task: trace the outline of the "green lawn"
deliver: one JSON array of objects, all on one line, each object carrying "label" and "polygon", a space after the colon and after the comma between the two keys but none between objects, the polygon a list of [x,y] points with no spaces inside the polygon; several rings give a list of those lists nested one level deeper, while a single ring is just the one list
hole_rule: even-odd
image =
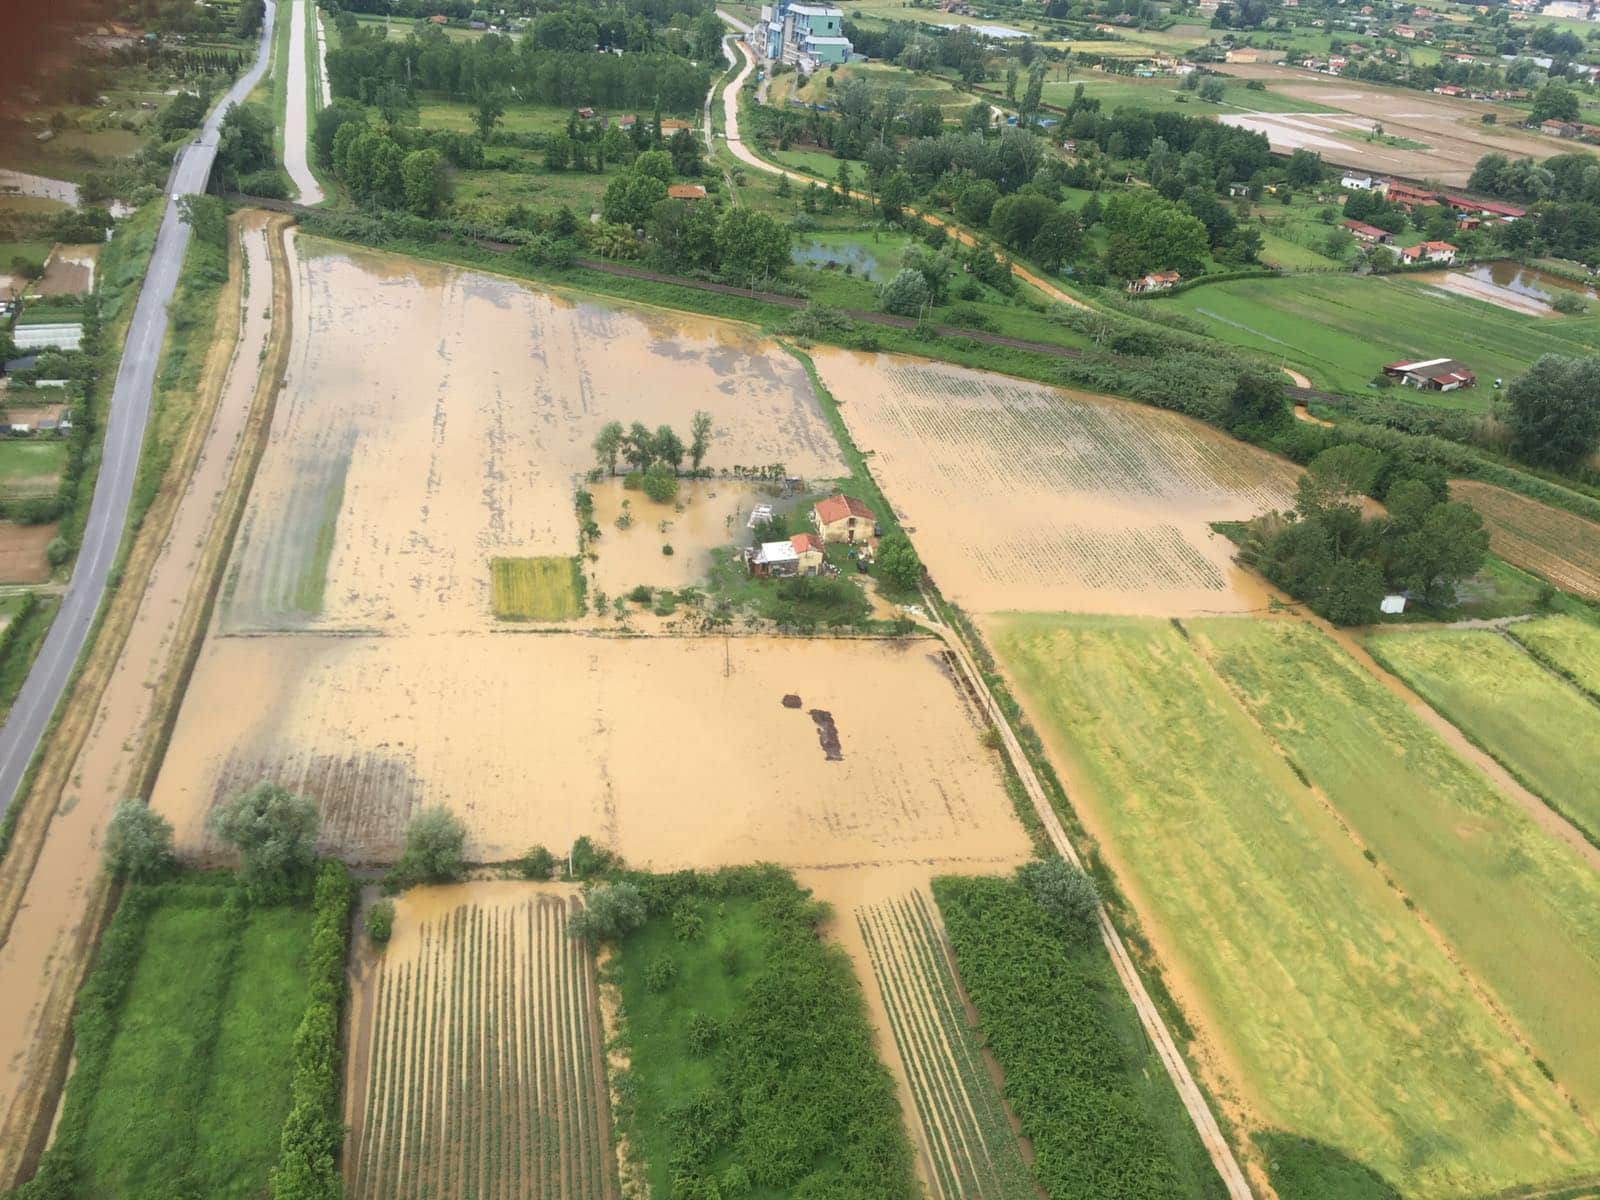
[{"label": "green lawn", "polygon": [[1568,679],[1600,703],[1600,629],[1593,622],[1572,617],[1552,617],[1530,622],[1519,623],[1508,628],[1508,634],[1542,662]]},{"label": "green lawn", "polygon": [[816,1196],[870,1196],[878,1200],[908,1200],[916,1194],[911,1155],[890,1077],[874,1051],[859,984],[845,953],[816,934],[825,909],[777,868],[755,868],[718,875],[655,877],[640,881],[656,914],[622,940],[609,968],[620,986],[623,1014],[622,1046],[629,1060],[618,1127],[642,1162],[653,1195]]},{"label": "green lawn", "polygon": [[553,621],[570,620],[582,615],[584,610],[582,573],[577,559],[572,557],[547,556],[526,558],[493,558],[491,562],[492,608],[496,619]]},{"label": "green lawn", "polygon": [[[1075,807],[1103,848],[1161,956],[1183,981],[1180,1001],[1229,1075],[1223,1086],[1251,1110],[1253,1122],[1317,1144],[1328,1189],[1284,1194],[1334,1196],[1332,1176],[1370,1167],[1409,1197],[1459,1196],[1574,1175],[1600,1167],[1600,1142],[1468,988],[1455,967],[1313,791],[1304,785],[1181,630],[1165,620],[1013,615],[995,620],[991,642],[1064,776]],[[1255,644],[1274,624],[1238,619],[1205,622],[1205,638]],[[1305,688],[1292,696],[1317,706],[1316,722],[1350,720],[1338,694]],[[1395,797],[1394,787],[1362,781],[1374,797]]]},{"label": "green lawn", "polygon": [[1454,357],[1476,371],[1480,387],[1445,394],[1404,391],[1404,400],[1475,410],[1487,409],[1494,377],[1509,379],[1523,372],[1542,354],[1582,355],[1600,349],[1600,316],[1534,317],[1447,293],[1402,275],[1388,278],[1336,274],[1310,277],[1241,279],[1194,288],[1165,301],[1204,323],[1219,339],[1270,355],[1303,371],[1318,387],[1359,393],[1392,360]]},{"label": "green lawn", "polygon": [[246,1200],[264,1195],[289,1105],[292,1039],[307,1000],[305,946],[312,925],[309,910],[299,907],[252,909],[231,905],[225,879],[196,878],[156,889],[137,946],[137,958],[93,1094],[69,1087],[67,1106],[82,1106],[83,1134],[77,1153],[84,1172],[83,1197],[128,1200],[190,1194]]},{"label": "green lawn", "polygon": [[28,493],[33,494],[49,490],[61,473],[67,458],[68,445],[65,439],[51,438],[20,438],[0,440],[0,494]]},{"label": "green lawn", "polygon": [[1261,263],[1289,271],[1336,270],[1342,265],[1335,260],[1270,231],[1262,231],[1263,244],[1259,257]]},{"label": "green lawn", "polygon": [[[574,110],[560,107],[525,104],[509,104],[496,129],[512,133],[551,133],[564,131]],[[425,129],[444,129],[462,132],[475,132],[477,127],[473,121],[474,107],[467,102],[430,94],[419,102],[419,123]]]},{"label": "green lawn", "polygon": [[1123,106],[1149,112],[1177,112],[1189,116],[1210,117],[1243,111],[1271,113],[1322,112],[1337,111],[1326,106],[1266,90],[1251,90],[1238,81],[1227,81],[1222,102],[1202,101],[1195,92],[1183,91],[1177,77],[1140,78],[1135,76],[1111,75],[1090,71],[1056,82],[1047,80],[1043,93],[1044,102],[1064,107],[1071,105],[1077,85],[1083,84],[1086,97],[1100,100],[1103,111],[1111,112]]},{"label": "green lawn", "polygon": [[1397,697],[1329,639],[1298,622],[1210,621],[1194,623],[1197,637],[1211,663],[1263,728],[1277,741],[1451,945],[1467,971],[1487,987],[1557,1079],[1587,1108],[1600,1103],[1600,1044],[1593,1036],[1593,997],[1600,993],[1600,876],[1571,848],[1550,836],[1517,802],[1499,792],[1480,771],[1460,758]]},{"label": "green lawn", "polygon": [[1434,632],[1379,634],[1367,642],[1377,660],[1399,675],[1446,718],[1595,841],[1600,842],[1600,790],[1595,783],[1600,767],[1600,706],[1556,676],[1507,638],[1491,630],[1443,630]]}]

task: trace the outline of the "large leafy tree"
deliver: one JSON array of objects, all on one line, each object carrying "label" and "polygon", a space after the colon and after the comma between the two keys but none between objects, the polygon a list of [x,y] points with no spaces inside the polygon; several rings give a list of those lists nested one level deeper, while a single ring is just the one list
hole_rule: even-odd
[{"label": "large leafy tree", "polygon": [[1531,464],[1570,468],[1600,447],[1600,355],[1577,358],[1545,354],[1524,374],[1513,380],[1508,390],[1514,454]]},{"label": "large leafy tree", "polygon": [[260,904],[285,900],[300,891],[309,879],[315,859],[315,842],[319,824],[316,804],[309,798],[295,795],[266,779],[213,809],[207,822],[218,839],[237,848],[241,856],[240,878],[252,899]]}]

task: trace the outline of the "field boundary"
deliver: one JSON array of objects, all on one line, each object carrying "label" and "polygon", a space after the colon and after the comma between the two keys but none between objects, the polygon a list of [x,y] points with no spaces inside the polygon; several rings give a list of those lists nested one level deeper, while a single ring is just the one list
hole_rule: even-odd
[{"label": "field boundary", "polygon": [[[195,421],[168,469],[162,489],[133,540],[117,590],[106,610],[103,627],[62,710],[58,732],[68,731],[49,744],[25,802],[12,849],[28,854],[28,871],[8,873],[0,884],[0,932],[7,936],[25,895],[59,801],[96,718],[104,691],[119,664],[156,561],[170,532],[185,490],[182,483],[193,473],[227,376],[225,368],[205,402],[204,415]],[[12,1185],[32,1171],[48,1142],[56,1100],[68,1074],[72,1048],[71,1025],[76,994],[92,954],[115,909],[116,884],[103,873],[95,875],[78,938],[62,953],[74,966],[57,986],[54,1024],[42,1034],[55,1039],[56,1049],[40,1076],[25,1082],[5,1126],[11,1159],[0,1158],[0,1184]],[[167,703],[173,711],[146,738],[129,779],[138,781],[141,796],[148,793],[142,776],[154,777],[175,719],[176,704]],[[244,315],[242,305],[230,309],[224,304],[218,307],[218,326],[229,327],[211,348],[225,366],[232,361]],[[242,281],[243,253],[238,236],[229,236],[229,262]],[[180,625],[172,653],[181,653],[186,630]],[[273,333],[277,334],[279,313],[275,297]],[[287,293],[287,263],[283,264],[283,285]],[[44,800],[53,793],[54,801],[46,807]],[[157,700],[166,694],[158,684]]]}]

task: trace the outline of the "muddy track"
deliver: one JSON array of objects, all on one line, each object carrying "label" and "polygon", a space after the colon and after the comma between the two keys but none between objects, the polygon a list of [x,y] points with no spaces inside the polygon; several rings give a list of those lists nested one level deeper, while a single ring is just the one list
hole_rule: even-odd
[{"label": "muddy track", "polygon": [[[234,348],[245,326],[237,301],[219,303],[217,337],[202,374],[201,402],[131,549],[98,639],[72,691],[22,812],[10,861],[12,867],[0,882],[0,919],[6,940],[0,954],[0,984],[14,1004],[0,1034],[10,1071],[3,1100],[9,1106],[0,1129],[0,1187],[27,1176],[47,1140],[51,1115],[70,1062],[72,1001],[116,897],[93,852],[112,803],[122,795],[140,795],[157,767],[226,556],[228,500],[241,501],[249,481],[239,460],[217,511],[189,482],[211,454],[213,469],[226,469],[232,447],[210,444],[233,367],[248,370],[255,421],[244,437],[264,435],[266,423],[260,404],[274,392],[287,339],[288,276],[284,268],[273,277],[272,329],[279,346]],[[169,618],[171,599],[154,580],[188,595],[176,622]],[[234,280],[242,275],[237,237],[230,244]],[[288,224],[280,219],[271,222],[271,243]],[[208,540],[194,533],[196,520],[212,531]],[[129,687],[141,696],[136,702],[115,693]],[[53,860],[65,857],[69,880]],[[255,304],[264,303],[259,279]]]},{"label": "muddy track", "polygon": [[[1137,970],[1125,943],[1102,906],[1099,916],[1100,933],[1121,982],[1133,1004],[1142,1025],[1221,1178],[1231,1200],[1252,1200],[1252,1189],[1175,1040]],[[985,681],[960,633],[935,616],[928,623],[929,630],[943,639],[974,693],[980,696],[1041,823],[1045,837],[1061,857],[1079,867],[1084,867],[1015,733]],[[923,597],[927,612],[935,615],[939,610],[927,596]]]}]

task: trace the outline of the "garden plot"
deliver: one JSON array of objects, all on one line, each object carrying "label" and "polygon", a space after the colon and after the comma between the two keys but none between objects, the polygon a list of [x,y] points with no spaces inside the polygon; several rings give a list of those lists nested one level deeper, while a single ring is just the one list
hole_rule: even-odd
[{"label": "garden plot", "polygon": [[569,300],[500,278],[297,239],[294,345],[287,381],[241,531],[218,618],[224,633],[291,630],[454,631],[491,625],[491,559],[573,555],[579,547],[571,494],[595,460],[590,444],[605,422],[670,424],[686,439],[692,413],[704,408],[715,420],[709,467],[776,464],[807,478],[836,478],[847,471],[801,367],[774,347],[725,322]]},{"label": "garden plot", "polygon": [[1209,529],[1210,521],[1245,518],[1291,502],[1294,468],[1189,418],[1125,401],[1056,389],[986,373],[883,355],[819,349],[814,362],[897,512],[911,529],[931,575],[950,599],[977,611],[1024,609],[1160,613],[1233,612],[1266,606],[1263,588],[1232,562],[1232,547]]},{"label": "garden plot", "polygon": [[626,489],[618,478],[593,485],[594,518],[601,535],[589,548],[598,556],[590,566],[597,590],[616,596],[640,585],[663,588],[679,588],[701,582],[710,570],[710,553],[748,537],[747,522],[756,504],[772,499],[753,485],[731,480],[683,481],[676,501],[659,503],[648,498],[643,491]]},{"label": "garden plot", "polygon": [[364,969],[355,994],[345,1107],[351,1130],[344,1155],[347,1193],[354,1200],[562,1195],[577,1200],[609,1200],[617,1195],[594,967],[587,945],[568,936],[567,921],[577,902],[571,889],[516,883],[476,883],[411,891],[396,903],[395,936],[375,963]]},{"label": "garden plot", "polygon": [[213,638],[202,653],[151,802],[174,823],[180,848],[210,855],[203,817],[215,802],[265,776],[315,797],[322,807],[324,848],[356,861],[390,861],[398,854],[409,813],[422,804],[446,804],[468,824],[468,856],[479,861],[515,858],[535,843],[566,847],[581,833],[600,837],[636,866],[664,869],[769,861],[796,867],[934,860],[980,869],[1027,852],[991,755],[980,746],[982,718],[949,679],[939,643],[929,640],[609,639],[506,632],[400,638],[299,635]]},{"label": "garden plot", "polygon": [[1481,513],[1490,535],[1490,548],[1495,554],[1561,588],[1587,598],[1600,600],[1600,525],[1573,514],[1488,484],[1469,480],[1451,481],[1452,498],[1468,502]]}]

